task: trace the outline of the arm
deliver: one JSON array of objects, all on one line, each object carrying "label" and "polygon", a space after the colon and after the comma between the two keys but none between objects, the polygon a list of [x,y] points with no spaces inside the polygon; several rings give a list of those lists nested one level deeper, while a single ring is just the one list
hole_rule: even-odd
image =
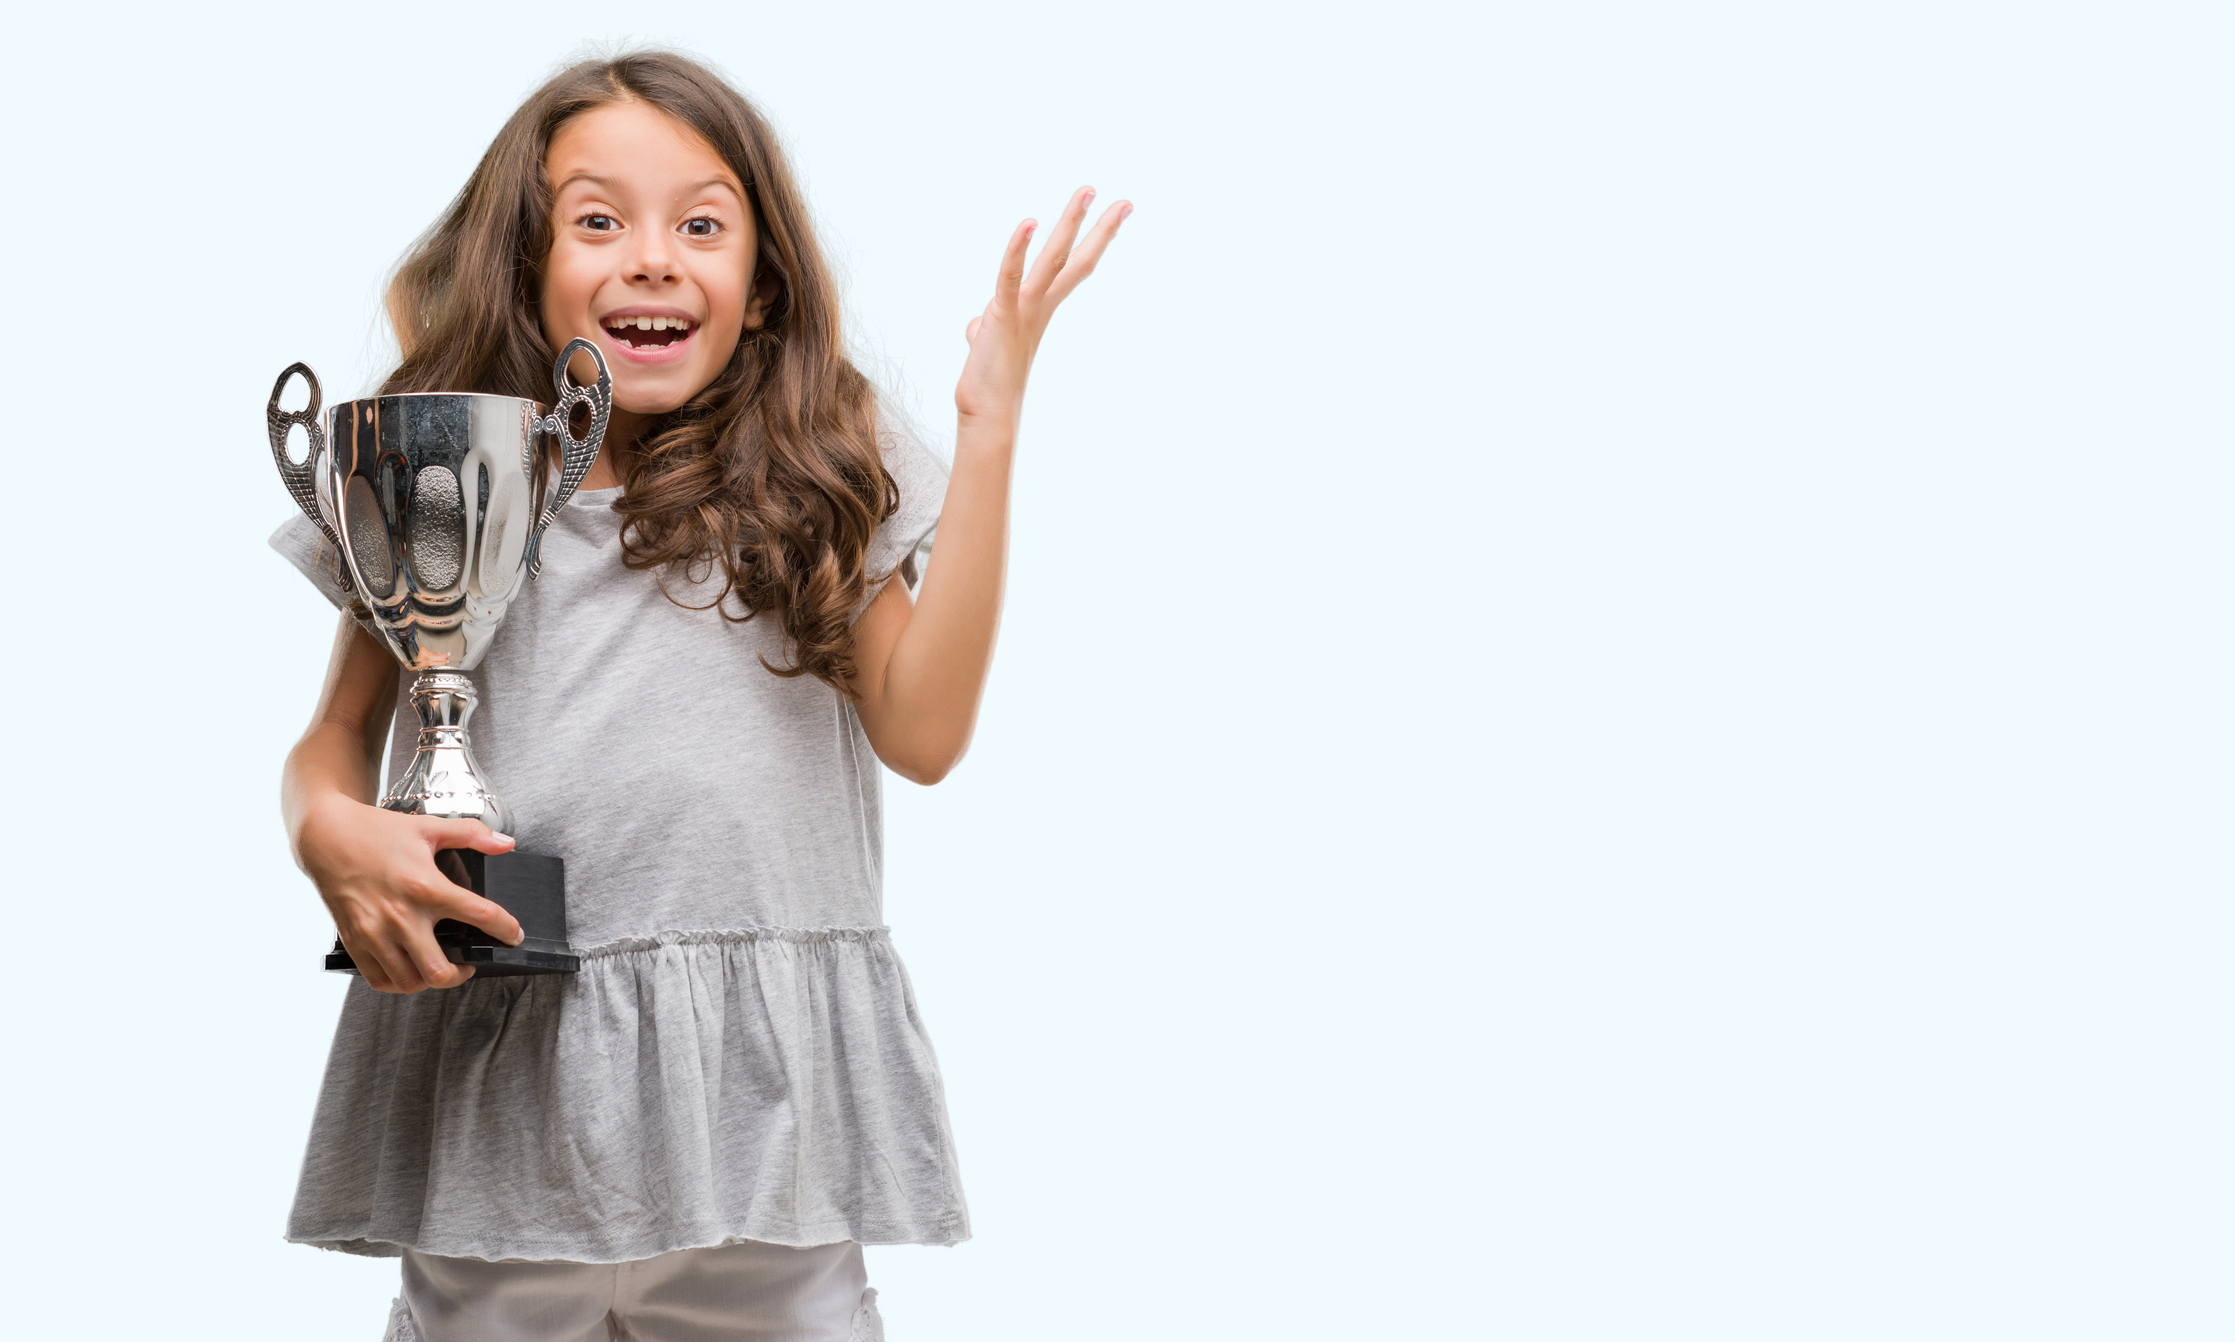
[{"label": "arm", "polygon": [[996,642],[1005,576],[1011,473],[1025,387],[1033,357],[1058,304],[1089,275],[1132,206],[1124,201],[1109,208],[1074,251],[1093,192],[1076,193],[1027,276],[1025,253],[1036,224],[1028,220],[1012,233],[991,302],[967,329],[970,351],[956,394],[958,428],[955,461],[938,525],[938,538],[918,599],[912,603],[903,583],[889,582],[855,625],[857,712],[877,756],[896,772],[917,783],[937,783],[959,762],[969,745]]},{"label": "arm", "polygon": [[471,847],[490,854],[509,851],[513,841],[472,820],[442,820],[383,811],[374,804],[380,758],[393,714],[398,668],[387,650],[344,615],[312,724],[288,756],[282,775],[282,811],[296,863],[313,879],[364,979],[377,991],[405,993],[454,986],[472,976],[472,968],[450,964],[432,937],[433,923],[443,918],[457,918],[516,944],[522,935],[516,921],[499,906],[450,881],[434,864],[438,850]]}]

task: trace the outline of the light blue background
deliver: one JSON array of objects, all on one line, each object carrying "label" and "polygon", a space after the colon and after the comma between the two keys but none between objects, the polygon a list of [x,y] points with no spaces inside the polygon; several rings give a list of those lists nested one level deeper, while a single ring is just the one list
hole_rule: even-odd
[{"label": "light blue background", "polygon": [[1032,383],[1005,638],[973,756],[936,790],[890,781],[888,910],[944,1059],[978,1239],[872,1253],[893,1339],[2215,1339],[2230,1334],[2229,828],[2230,31],[2224,7],[2188,4],[1517,5],[55,7],[11,21],[6,283],[8,696],[4,1241],[9,1332],[32,1338],[375,1339],[395,1269],[278,1241],[341,982],[314,972],[328,927],[276,823],[276,768],[313,703],[332,617],[262,541],[290,509],[266,455],[259,410],[279,367],[307,358],[344,397],[382,370],[381,277],[445,203],[517,100],[585,37],[676,41],[725,66],[781,126],[847,283],[857,339],[937,428],[1005,232],[1085,181],[1140,211],[1051,334]]}]

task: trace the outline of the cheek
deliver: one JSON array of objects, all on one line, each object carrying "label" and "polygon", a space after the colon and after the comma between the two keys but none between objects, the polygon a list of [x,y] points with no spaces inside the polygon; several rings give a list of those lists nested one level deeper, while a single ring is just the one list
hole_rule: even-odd
[{"label": "cheek", "polygon": [[745,318],[743,288],[733,282],[724,284],[720,289],[709,293],[710,310],[715,316],[722,330],[734,334],[742,330]]},{"label": "cheek", "polygon": [[745,325],[745,313],[750,284],[749,259],[721,266],[717,272],[710,276],[707,288],[711,311],[718,314],[725,330],[740,333]]},{"label": "cheek", "polygon": [[540,294],[543,320],[547,327],[562,327],[575,323],[583,304],[581,295],[561,257],[555,255],[545,263]]},{"label": "cheek", "polygon": [[595,258],[562,244],[554,248],[544,267],[543,293],[553,315],[564,320],[585,320],[591,303],[602,281],[604,272],[598,267]]},{"label": "cheek", "polygon": [[708,381],[731,362],[741,342],[742,330],[733,316],[718,327],[710,325],[701,335],[705,338],[698,354],[698,361]]}]

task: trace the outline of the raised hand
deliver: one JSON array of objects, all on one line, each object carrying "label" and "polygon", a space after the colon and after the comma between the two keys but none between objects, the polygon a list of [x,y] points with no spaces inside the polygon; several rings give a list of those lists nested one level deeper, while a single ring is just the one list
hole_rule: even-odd
[{"label": "raised hand", "polygon": [[971,739],[994,651],[1006,572],[1010,483],[1025,386],[1037,348],[1058,305],[1092,272],[1132,206],[1123,200],[1108,208],[1082,239],[1081,231],[1094,192],[1084,188],[1074,195],[1028,272],[1027,253],[1036,223],[1022,222],[1009,239],[991,302],[968,326],[969,355],[955,393],[959,417],[952,471],[943,496],[935,549],[918,597],[911,601],[906,583],[888,583],[855,625],[856,711],[878,758],[902,776],[922,784],[935,783],[960,761]]},{"label": "raised hand", "polygon": [[1025,386],[1037,347],[1058,305],[1092,272],[1119,226],[1133,211],[1130,202],[1120,201],[1107,208],[1082,240],[1079,234],[1095,192],[1084,187],[1075,194],[1027,272],[1027,247],[1036,229],[1036,221],[1027,219],[1014,231],[1004,253],[993,296],[982,314],[970,322],[966,332],[971,350],[956,391],[956,405],[963,425],[984,424],[1014,427],[1020,415]]}]

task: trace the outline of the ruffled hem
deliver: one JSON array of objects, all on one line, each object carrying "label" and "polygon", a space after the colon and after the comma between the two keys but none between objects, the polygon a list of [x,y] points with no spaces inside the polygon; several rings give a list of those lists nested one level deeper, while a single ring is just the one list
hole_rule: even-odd
[{"label": "ruffled hem", "polygon": [[571,1240],[556,1240],[542,1244],[503,1242],[467,1242],[464,1247],[435,1248],[380,1239],[318,1239],[287,1235],[287,1242],[325,1251],[366,1258],[400,1258],[406,1248],[436,1256],[469,1258],[492,1262],[618,1263],[639,1261],[671,1252],[724,1247],[745,1243],[774,1244],[792,1248],[813,1248],[849,1240],[866,1245],[924,1245],[950,1248],[971,1238],[965,1217],[958,1216],[943,1236],[935,1227],[931,1233],[898,1233],[882,1237],[859,1238],[842,1226],[819,1232],[806,1232],[789,1239],[768,1231],[732,1235],[708,1242],[679,1241],[620,1257],[573,1248]]},{"label": "ruffled hem", "polygon": [[762,942],[785,942],[795,944],[826,944],[832,942],[890,942],[889,929],[883,926],[807,928],[765,927],[737,929],[672,930],[641,937],[624,938],[576,949],[584,961],[668,946],[738,945]]},{"label": "ruffled hem", "polygon": [[887,928],[759,928],[669,931],[586,946],[578,975],[479,980],[456,989],[397,998],[352,984],[335,1038],[287,1238],[361,1256],[396,1256],[402,1249],[492,1260],[619,1262],[747,1240],[801,1246],[839,1242],[956,1244],[969,1234],[936,1059]]}]

